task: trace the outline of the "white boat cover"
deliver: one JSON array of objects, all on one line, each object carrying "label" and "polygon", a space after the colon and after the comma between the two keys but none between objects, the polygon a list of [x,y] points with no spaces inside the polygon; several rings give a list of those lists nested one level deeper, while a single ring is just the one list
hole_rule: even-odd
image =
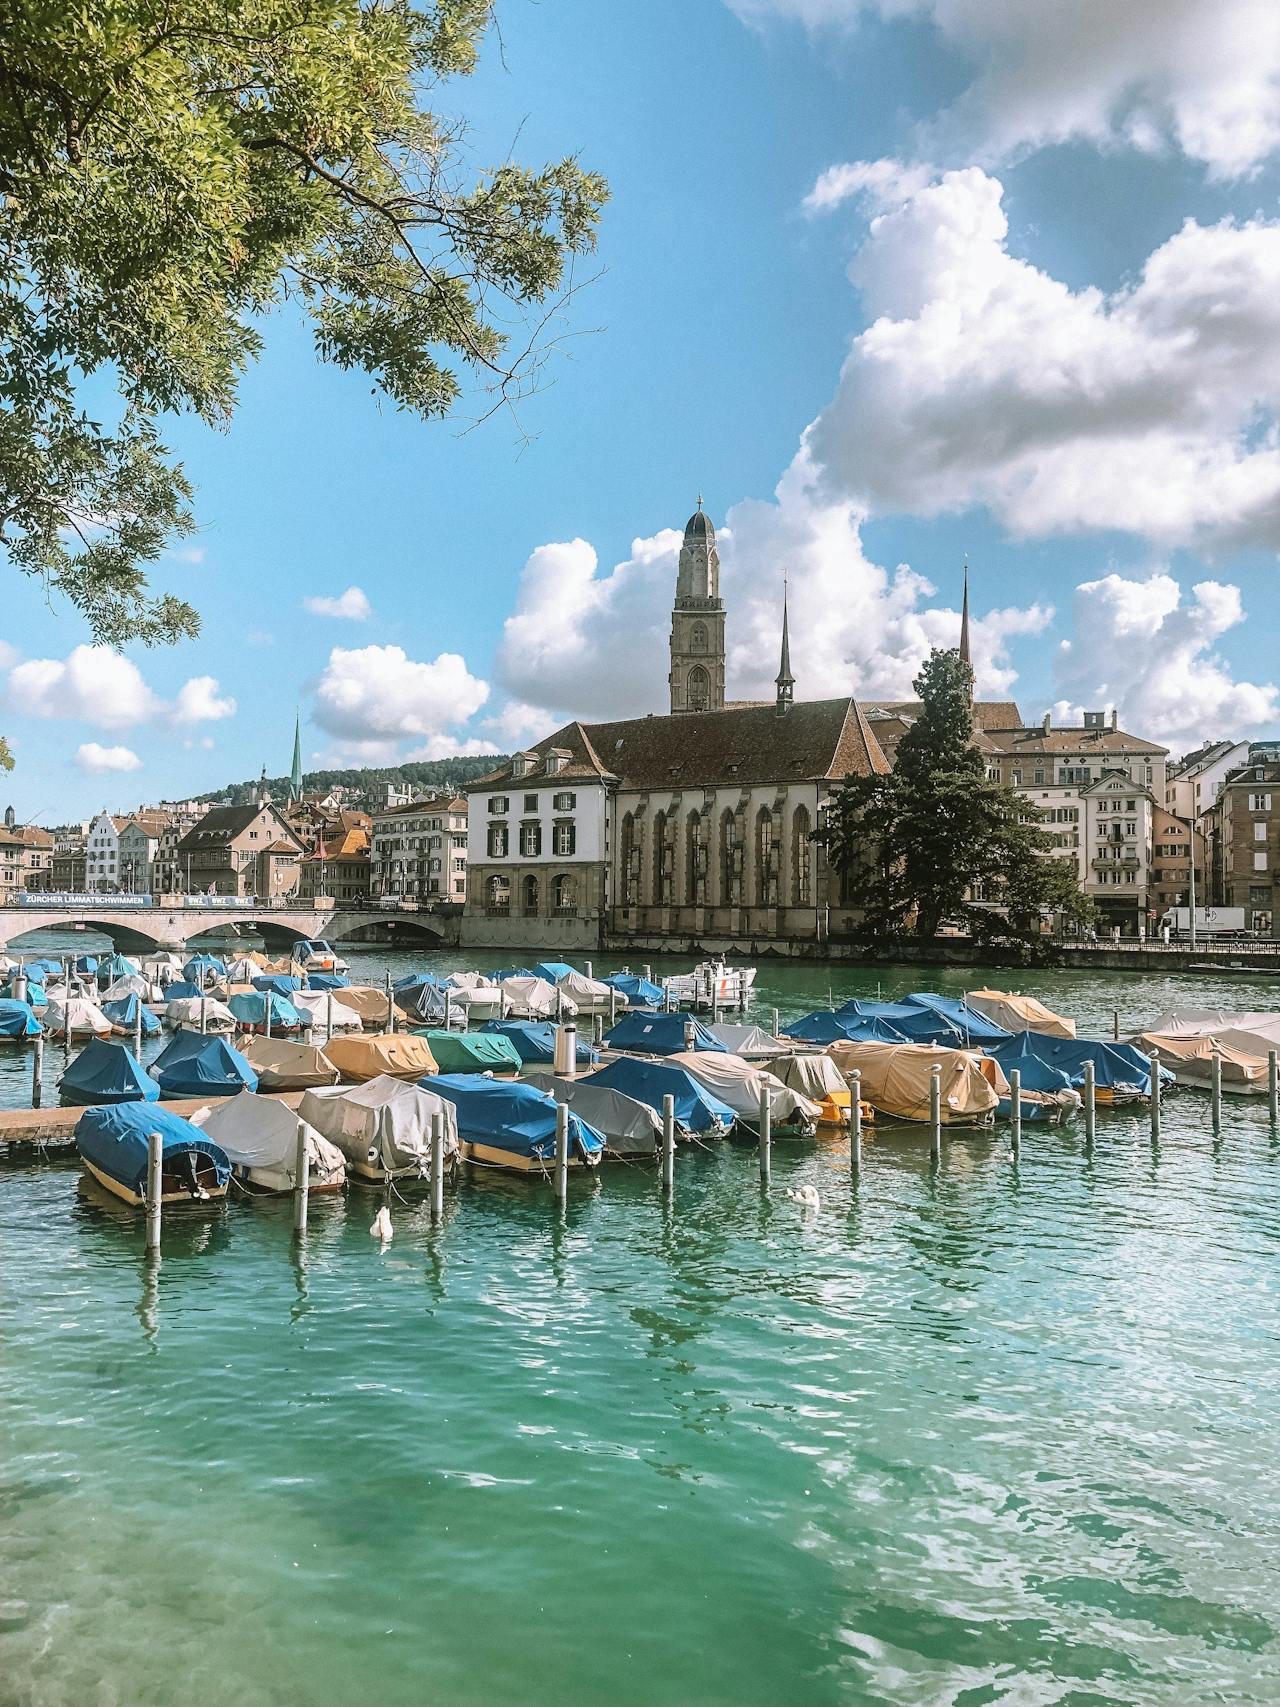
[{"label": "white boat cover", "polygon": [[626,1005],[620,994],[608,985],[581,972],[574,970],[562,976],[557,982],[557,986],[575,1005],[578,1011],[608,1013],[611,1009],[611,1002],[614,1007],[620,1008]]},{"label": "white boat cover", "polygon": [[967,992],[966,1001],[975,1011],[1012,1032],[1031,1031],[1054,1037],[1076,1038],[1076,1022],[1054,1012],[1036,998],[1016,993],[983,989]]},{"label": "white boat cover", "polygon": [[167,951],[160,951],[144,957],[140,963],[141,971],[155,975],[171,972],[181,976],[184,960],[175,953]]},{"label": "white boat cover", "polygon": [[1221,1038],[1230,1035],[1237,1039],[1235,1046],[1240,1048],[1239,1037],[1243,1034],[1252,1040],[1252,1047],[1244,1045],[1249,1053],[1261,1052],[1264,1058],[1271,1048],[1280,1049],[1280,1014],[1264,1012],[1233,1013],[1226,1010],[1182,1009],[1165,1014],[1151,1024],[1142,1035],[1181,1037],[1214,1036]]},{"label": "white boat cover", "polygon": [[497,990],[498,982],[476,971],[460,971],[452,974],[446,981],[447,985],[456,990],[488,989]]},{"label": "white boat cover", "polygon": [[116,979],[102,994],[101,1001],[114,1001],[136,994],[142,1002],[158,1002],[163,998],[159,983],[141,975],[129,974]]},{"label": "white boat cover", "polygon": [[226,975],[229,982],[236,983],[247,983],[251,985],[254,978],[263,974],[260,960],[246,954],[230,960],[226,964]]},{"label": "white boat cover", "polygon": [[336,1037],[324,1046],[324,1051],[345,1082],[365,1082],[384,1076],[411,1081],[438,1071],[438,1066],[425,1038],[409,1033],[347,1035]]},{"label": "white boat cover", "polygon": [[573,1016],[577,1011],[577,1006],[571,996],[539,977],[511,977],[503,981],[499,992],[503,1012],[507,1017],[542,1019]]},{"label": "white boat cover", "polygon": [[1269,1079],[1268,1047],[1277,1047],[1254,1034],[1228,1027],[1211,1034],[1180,1036],[1144,1032],[1131,1041],[1146,1053],[1158,1049],[1161,1063],[1173,1072],[1177,1082],[1204,1088],[1212,1088],[1212,1062],[1215,1051],[1222,1059],[1221,1083],[1224,1091],[1262,1093],[1267,1091]]},{"label": "white boat cover", "polygon": [[384,1026],[388,1019],[388,1004],[385,990],[370,986],[349,986],[336,993],[344,1006],[358,1014],[363,1024],[370,1027]]},{"label": "white boat cover", "polygon": [[787,1042],[768,1033],[758,1026],[718,1022],[708,1026],[708,1030],[721,1042],[730,1053],[755,1060],[770,1071],[769,1060],[787,1051]]},{"label": "white boat cover", "polygon": [[936,1064],[941,1067],[942,1116],[944,1123],[970,1123],[994,1113],[1000,1098],[971,1053],[929,1045],[842,1041],[828,1045],[828,1052],[843,1075],[858,1069],[861,1074],[861,1096],[889,1117],[928,1122],[930,1115],[931,1068]]},{"label": "white boat cover", "polygon": [[708,1091],[749,1121],[758,1121],[762,1095],[767,1091],[773,1120],[782,1123],[797,1121],[817,1122],[822,1112],[818,1104],[790,1088],[769,1072],[733,1054],[703,1050],[676,1053],[664,1058],[666,1064],[681,1067]]},{"label": "white boat cover", "polygon": [[[250,1169],[256,1183],[281,1191],[291,1191],[295,1184],[294,1170],[299,1115],[275,1098],[246,1093],[219,1100],[215,1106],[196,1111],[191,1120],[223,1148],[232,1164]],[[331,1184],[345,1176],[345,1159],[342,1150],[307,1123],[306,1138],[313,1184]]]},{"label": "white boat cover", "polygon": [[550,1092],[558,1102],[563,1102],[605,1138],[608,1148],[616,1154],[653,1156],[661,1144],[662,1119],[650,1106],[609,1087],[591,1084],[579,1078],[553,1077],[540,1080],[540,1087]]},{"label": "white boat cover", "polygon": [[224,1003],[212,996],[179,998],[168,1003],[165,1012],[165,1023],[173,1029],[201,1030],[201,1011],[203,1007],[206,1032],[231,1033],[237,1028],[236,1018]]},{"label": "white boat cover", "polygon": [[247,1040],[241,1052],[257,1074],[260,1089],[267,1091],[288,1091],[335,1085],[339,1082],[339,1072],[319,1047],[276,1036],[255,1035]]},{"label": "white boat cover", "polygon": [[432,1116],[438,1112],[444,1116],[444,1155],[447,1160],[459,1151],[454,1105],[436,1094],[384,1075],[358,1087],[308,1090],[301,1100],[298,1115],[352,1159],[365,1163],[373,1150],[378,1164],[389,1173],[428,1173]]},{"label": "white boat cover", "polygon": [[46,1032],[64,1034],[69,1030],[70,1036],[85,1035],[109,1036],[113,1029],[112,1022],[101,1010],[96,1003],[80,996],[73,995],[68,998],[50,994],[47,1007],[41,1017]]},{"label": "white boat cover", "polygon": [[444,993],[451,1012],[461,1013],[471,1019],[480,1019],[498,1016],[502,1002],[501,989],[496,985],[485,984],[458,988],[447,988]]},{"label": "white boat cover", "polygon": [[289,994],[286,998],[292,1006],[307,1016],[311,1028],[324,1030],[330,1022],[330,998],[332,998],[331,1021],[334,1032],[357,1032],[363,1029],[362,1017],[356,1009],[347,1005],[342,998],[347,992],[297,991]]}]

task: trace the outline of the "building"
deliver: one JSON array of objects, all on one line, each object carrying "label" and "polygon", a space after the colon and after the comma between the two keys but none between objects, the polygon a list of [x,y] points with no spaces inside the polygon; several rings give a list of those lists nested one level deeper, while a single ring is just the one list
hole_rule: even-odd
[{"label": "building", "polygon": [[386,898],[462,903],[467,896],[468,843],[468,798],[461,795],[439,795],[375,810],[372,814],[372,845],[371,878],[372,894]]},{"label": "building", "polygon": [[1164,804],[1167,810],[1185,820],[1198,819],[1216,803],[1220,789],[1228,776],[1247,762],[1250,750],[1247,741],[1221,740],[1208,743],[1168,765],[1167,771]]},{"label": "building", "polygon": [[124,817],[110,815],[103,810],[91,821],[86,838],[86,887],[89,892],[116,892],[120,889],[119,834],[129,820]]},{"label": "building", "polygon": [[55,838],[50,832],[33,825],[18,825],[12,807],[5,811],[3,827],[0,831],[0,904],[12,904],[15,894],[32,890],[47,890],[52,887]]},{"label": "building", "polygon": [[365,901],[370,894],[371,872],[370,835],[367,816],[363,814],[343,814],[345,820],[363,819],[363,822],[339,822],[320,835],[311,851],[305,854],[300,863],[299,900],[326,899],[351,904]]},{"label": "building", "polygon": [[176,864],[185,881],[181,886],[190,892],[259,898],[263,902],[276,902],[295,894],[299,885],[302,848],[290,832],[281,812],[266,800],[253,804],[210,809],[179,841],[175,852]]},{"label": "building", "polygon": [[152,860],[151,877],[151,893],[156,896],[186,893],[191,887],[185,858],[179,855],[179,849],[184,839],[209,809],[204,803],[182,802],[172,804],[167,811]]},{"label": "building", "polygon": [[154,892],[155,864],[168,820],[163,815],[139,813],[128,819],[118,833],[119,888],[126,893],[150,894]]},{"label": "building", "polygon": [[1272,744],[1260,744],[1249,751],[1249,763],[1233,772],[1222,784],[1214,810],[1219,881],[1214,899],[1229,907],[1244,909],[1246,930],[1271,938],[1280,934],[1280,760]]},{"label": "building", "polygon": [[[1189,906],[1191,898],[1191,820],[1157,804],[1153,813],[1152,908],[1157,925],[1171,908]],[[1195,897],[1198,908],[1209,904],[1207,841],[1203,827],[1205,820],[1202,814],[1195,821]]]},{"label": "building", "polygon": [[85,846],[69,844],[55,848],[51,868],[51,889],[58,893],[83,894],[88,892],[87,865],[87,852]]},{"label": "building", "polygon": [[670,637],[669,705],[671,715],[725,709],[725,612],[719,589],[719,561],[714,532],[699,495],[697,510],[687,523],[678,563],[677,583]]}]

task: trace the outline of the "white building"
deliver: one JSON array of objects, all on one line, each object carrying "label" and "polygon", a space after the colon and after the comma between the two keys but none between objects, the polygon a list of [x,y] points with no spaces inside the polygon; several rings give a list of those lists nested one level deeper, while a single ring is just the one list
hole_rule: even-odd
[{"label": "white building", "polygon": [[1248,762],[1251,744],[1243,741],[1222,740],[1209,743],[1169,765],[1164,800],[1166,809],[1185,820],[1198,819],[1214,806],[1228,776]]},{"label": "white building", "polygon": [[468,818],[466,797],[448,794],[386,807],[372,812],[370,880],[373,894],[404,899],[447,901],[462,904],[467,892]]},{"label": "white building", "polygon": [[115,892],[120,886],[119,837],[128,820],[123,817],[114,817],[102,810],[90,823],[85,844],[86,866],[86,887],[89,892]]}]

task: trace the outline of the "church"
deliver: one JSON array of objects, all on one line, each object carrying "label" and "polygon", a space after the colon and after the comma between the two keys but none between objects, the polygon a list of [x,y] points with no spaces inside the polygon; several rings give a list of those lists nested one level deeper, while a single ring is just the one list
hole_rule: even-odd
[{"label": "church", "polygon": [[[816,835],[834,791],[846,777],[886,772],[891,764],[876,728],[895,738],[910,723],[911,703],[863,705],[851,697],[796,701],[784,594],[775,697],[763,702],[726,702],[724,607],[714,526],[699,501],[683,532],[671,620],[668,714],[610,722],[567,724],[495,772],[468,784],[468,888],[462,939],[465,945],[538,949],[540,958],[601,947],[624,952],[762,951],[805,953],[854,924]],[[1017,709],[991,706],[996,722]]]}]

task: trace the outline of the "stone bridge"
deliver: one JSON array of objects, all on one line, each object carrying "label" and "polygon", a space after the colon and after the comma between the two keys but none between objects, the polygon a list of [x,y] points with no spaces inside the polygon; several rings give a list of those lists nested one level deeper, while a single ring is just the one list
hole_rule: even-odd
[{"label": "stone bridge", "polygon": [[231,907],[208,904],[169,907],[111,905],[111,897],[87,896],[51,904],[0,906],[0,948],[12,954],[29,934],[44,929],[68,930],[81,925],[106,935],[121,952],[182,948],[196,938],[235,927],[253,928],[270,947],[287,950],[293,942],[320,937],[336,945],[361,941],[394,947],[451,947],[459,944],[460,908],[437,912],[331,906]]}]

